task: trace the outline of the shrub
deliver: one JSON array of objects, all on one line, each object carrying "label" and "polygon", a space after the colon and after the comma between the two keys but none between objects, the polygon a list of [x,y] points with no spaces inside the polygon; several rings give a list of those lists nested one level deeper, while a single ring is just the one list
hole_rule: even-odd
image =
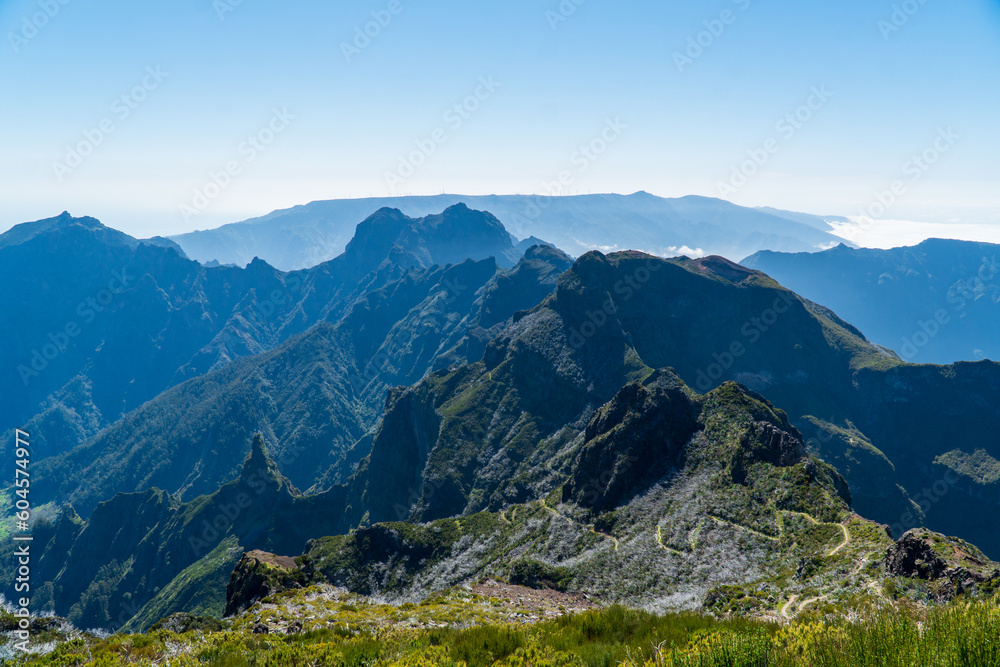
[{"label": "shrub", "polygon": [[523,559],[512,564],[509,580],[511,584],[524,586],[535,589],[550,589],[560,591],[566,591],[572,578],[571,574],[568,569],[549,565],[535,560]]}]

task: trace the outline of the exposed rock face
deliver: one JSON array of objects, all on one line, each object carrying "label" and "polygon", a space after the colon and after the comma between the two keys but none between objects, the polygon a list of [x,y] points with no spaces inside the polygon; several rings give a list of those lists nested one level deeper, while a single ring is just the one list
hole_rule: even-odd
[{"label": "exposed rock face", "polygon": [[904,534],[896,543],[888,548],[886,556],[886,573],[891,576],[901,576],[940,582],[938,596],[943,600],[949,600],[960,594],[983,590],[987,591],[994,590],[1000,583],[1000,568],[975,547],[961,540],[922,529],[912,529]]},{"label": "exposed rock face", "polygon": [[942,576],[948,567],[944,560],[935,553],[930,544],[919,530],[911,530],[904,534],[896,543],[887,550],[886,559],[886,572],[891,575],[925,579],[936,579]]},{"label": "exposed rock face", "polygon": [[571,482],[564,487],[564,498],[592,508],[599,514],[629,500],[631,495],[678,464],[684,446],[700,427],[697,420],[698,410],[679,379],[671,371],[655,373],[645,384],[633,383],[623,388],[612,401],[598,411],[586,428],[586,442],[582,448]]},{"label": "exposed rock face", "polygon": [[227,603],[225,613],[226,618],[246,610],[256,602],[275,593],[292,588],[300,587],[305,578],[294,558],[272,554],[257,549],[245,554],[237,565],[233,572],[227,587]]},{"label": "exposed rock face", "polygon": [[731,464],[733,482],[743,483],[746,478],[748,467],[754,463],[762,462],[781,467],[787,467],[802,461],[807,455],[801,438],[789,424],[777,425],[770,422],[754,422],[744,433],[739,447],[734,454]]},{"label": "exposed rock face", "polygon": [[512,238],[498,219],[488,212],[472,210],[462,202],[447,208],[440,214],[414,220],[401,231],[389,255],[392,260],[405,264],[409,262],[422,266],[457,264],[471,257],[494,257],[499,265],[509,269],[520,259],[520,254],[512,243]]}]

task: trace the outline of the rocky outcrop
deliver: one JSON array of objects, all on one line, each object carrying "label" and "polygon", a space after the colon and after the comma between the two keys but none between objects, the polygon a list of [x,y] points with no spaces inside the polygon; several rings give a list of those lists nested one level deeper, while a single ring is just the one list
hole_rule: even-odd
[{"label": "rocky outcrop", "polygon": [[742,484],[746,479],[748,467],[756,463],[765,463],[780,467],[787,467],[800,462],[807,457],[801,437],[789,425],[787,429],[767,421],[750,423],[743,435],[739,447],[734,454],[731,464],[732,481]]},{"label": "rocky outcrop", "polygon": [[244,611],[260,600],[281,591],[302,586],[306,578],[293,558],[255,550],[245,554],[237,565],[233,572],[227,587],[227,603],[224,615],[228,617]]},{"label": "rocky outcrop", "polygon": [[944,559],[937,554],[932,547],[924,532],[917,530],[911,530],[906,533],[892,546],[887,550],[886,559],[886,570],[889,575],[924,579],[928,580],[940,578],[949,567]]},{"label": "rocky outcrop", "polygon": [[949,537],[923,529],[914,529],[907,532],[893,545],[888,548],[885,562],[887,575],[920,579],[936,582],[938,598],[949,600],[958,595],[978,591],[993,591],[1000,583],[1000,566],[992,562],[977,548],[957,538]]},{"label": "rocky outcrop", "polygon": [[684,446],[700,428],[697,418],[697,409],[677,376],[668,370],[656,373],[643,384],[635,383],[627,385],[606,405],[595,414],[586,428],[586,441],[577,460],[571,480],[564,488],[563,498],[601,513],[627,501],[647,484],[663,476],[666,471],[678,465]]}]

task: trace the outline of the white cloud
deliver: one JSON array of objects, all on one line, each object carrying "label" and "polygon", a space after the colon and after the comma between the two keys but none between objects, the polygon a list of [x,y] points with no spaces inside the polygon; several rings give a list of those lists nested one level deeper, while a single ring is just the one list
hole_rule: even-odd
[{"label": "white cloud", "polygon": [[683,255],[694,258],[704,257],[707,253],[702,248],[691,248],[688,246],[684,245],[679,247],[675,246],[667,247],[664,252],[656,253],[662,256],[678,256]]},{"label": "white cloud", "polygon": [[830,223],[834,229],[833,233],[862,247],[886,249],[896,247],[916,245],[929,238],[942,238],[995,243],[1000,244],[1000,224],[947,223],[898,220],[886,220],[864,219],[860,217],[850,217],[848,223]]},{"label": "white cloud", "polygon": [[617,251],[621,248],[616,244],[612,245],[598,245],[586,243],[574,238],[573,241],[587,251],[595,250],[604,253],[609,253]]}]

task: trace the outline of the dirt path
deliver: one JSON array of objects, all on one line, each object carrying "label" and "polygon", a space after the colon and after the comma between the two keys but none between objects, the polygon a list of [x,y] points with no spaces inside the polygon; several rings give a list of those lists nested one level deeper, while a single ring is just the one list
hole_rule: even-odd
[{"label": "dirt path", "polygon": [[871,557],[879,553],[880,552],[874,551],[864,555],[860,560],[857,568],[854,573],[856,575],[860,574],[864,569],[866,565],[870,562]]},{"label": "dirt path", "polygon": [[664,550],[668,552],[673,554],[682,556],[684,555],[682,552],[664,545],[662,541],[662,534],[661,527],[657,524],[656,531],[656,542],[659,547]]},{"label": "dirt path", "polygon": [[799,605],[796,615],[800,613],[809,605],[816,602],[821,600],[828,599],[828,596],[825,595],[812,598],[805,600]]},{"label": "dirt path", "polygon": [[792,595],[786,603],[781,609],[780,612],[786,619],[791,620],[793,617],[787,612],[795,603],[798,599],[798,595]]},{"label": "dirt path", "polygon": [[[823,522],[818,521],[816,518],[806,513],[798,512],[787,510],[777,510],[778,514],[789,514],[802,517],[817,526],[826,525],[836,525],[843,532],[844,538],[843,542],[828,553],[826,557],[831,557],[837,554],[851,543],[851,538],[849,532],[844,524],[840,523],[836,524]],[[783,523],[779,522],[779,528],[783,534],[784,528]]]},{"label": "dirt path", "polygon": [[821,523],[814,517],[806,513],[799,512],[787,510],[778,510],[779,515],[781,513],[790,514],[803,517],[815,525],[821,525]]},{"label": "dirt path", "polygon": [[709,514],[708,517],[719,524],[723,524],[732,526],[755,535],[759,537],[773,541],[780,541],[779,538],[770,536],[743,525],[728,521]]},{"label": "dirt path", "polygon": [[851,543],[851,538],[846,526],[842,524],[837,524],[842,531],[844,536],[844,542],[829,552],[828,557],[834,556]]}]

